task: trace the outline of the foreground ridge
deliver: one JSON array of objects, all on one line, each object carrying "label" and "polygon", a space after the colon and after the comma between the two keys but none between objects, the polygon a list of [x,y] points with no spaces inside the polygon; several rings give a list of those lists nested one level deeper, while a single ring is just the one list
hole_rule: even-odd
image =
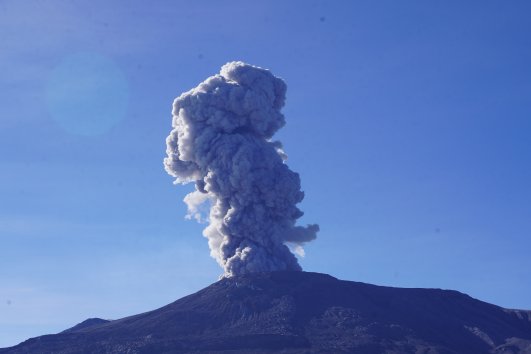
[{"label": "foreground ridge", "polygon": [[436,289],[394,288],[340,280],[326,274],[290,271],[251,274],[223,279],[197,292],[156,310],[114,321],[91,319],[61,333],[33,338],[11,348],[0,349],[0,354],[39,353],[232,353],[456,353],[531,353],[531,311],[509,310],[474,299],[457,291]]}]

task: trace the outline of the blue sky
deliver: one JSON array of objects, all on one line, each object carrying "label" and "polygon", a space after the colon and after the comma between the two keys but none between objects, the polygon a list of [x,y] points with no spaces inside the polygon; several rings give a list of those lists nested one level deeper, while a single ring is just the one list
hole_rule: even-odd
[{"label": "blue sky", "polygon": [[452,288],[500,306],[531,309],[531,185],[531,26],[528,2],[472,1],[378,1],[167,1],[149,2],[67,1],[0,1],[1,75],[0,143],[0,347],[12,345],[32,336],[60,331],[88,317],[117,318],[156,308],[214,282],[222,271],[209,256],[206,239],[201,236],[203,226],[184,219],[186,209],[182,199],[193,187],[174,186],[162,166],[174,98],[214,73],[227,61],[240,60],[268,68],[287,82],[286,126],[275,136],[284,142],[290,168],[300,173],[305,194],[302,223],[320,223],[319,238],[306,247],[306,257],[300,260],[305,270],[329,273],[339,278],[390,286]]}]

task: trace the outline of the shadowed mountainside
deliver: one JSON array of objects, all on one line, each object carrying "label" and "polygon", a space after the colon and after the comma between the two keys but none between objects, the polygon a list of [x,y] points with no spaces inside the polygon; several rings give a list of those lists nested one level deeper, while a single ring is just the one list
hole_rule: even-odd
[{"label": "shadowed mountainside", "polygon": [[459,292],[450,290],[393,288],[340,280],[324,274],[303,272],[272,272],[251,274],[221,280],[202,290],[156,310],[113,321],[91,319],[61,333],[33,338],[11,348],[0,349],[0,354],[39,353],[75,354],[85,353],[309,353],[531,353],[531,312],[506,309],[477,300]]}]

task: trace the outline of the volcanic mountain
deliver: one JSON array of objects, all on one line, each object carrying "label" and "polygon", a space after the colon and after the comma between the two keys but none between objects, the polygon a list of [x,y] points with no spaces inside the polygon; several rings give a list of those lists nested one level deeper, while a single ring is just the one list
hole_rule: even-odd
[{"label": "volcanic mountain", "polygon": [[435,289],[393,288],[340,280],[325,274],[292,271],[249,274],[223,279],[200,291],[153,311],[113,321],[90,319],[64,332],[30,339],[14,347],[1,349],[0,354],[37,353],[71,354],[76,353],[249,353],[339,353],[531,353],[531,311],[509,310],[477,300],[456,291]]}]

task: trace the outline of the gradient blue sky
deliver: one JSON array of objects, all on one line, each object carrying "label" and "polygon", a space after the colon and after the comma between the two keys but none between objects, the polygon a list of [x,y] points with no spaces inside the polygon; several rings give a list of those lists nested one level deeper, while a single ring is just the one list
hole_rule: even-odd
[{"label": "gradient blue sky", "polygon": [[193,187],[174,186],[162,167],[166,137],[170,130],[172,99],[218,71],[226,61],[241,60],[268,68],[288,82],[286,126],[276,137],[284,142],[291,168],[300,173],[306,197],[301,207],[306,213],[301,222],[321,224],[319,239],[306,247],[306,257],[300,261],[305,270],[329,273],[339,278],[392,286],[450,288],[501,306],[531,309],[531,38],[530,3],[525,1],[173,1],[28,1],[1,0],[0,5],[0,91],[0,347],[13,345],[31,336],[60,331],[88,317],[116,318],[156,308],[214,282],[222,271],[209,256],[206,239],[201,236],[202,225],[183,219],[186,212],[182,199]]}]

